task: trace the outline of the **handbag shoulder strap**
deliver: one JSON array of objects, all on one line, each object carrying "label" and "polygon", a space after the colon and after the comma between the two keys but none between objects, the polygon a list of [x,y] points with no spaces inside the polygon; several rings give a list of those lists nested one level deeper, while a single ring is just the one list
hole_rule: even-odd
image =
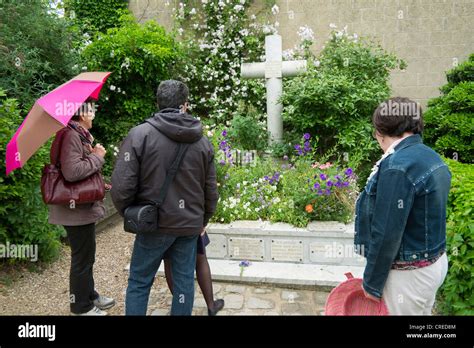
[{"label": "handbag shoulder strap", "polygon": [[60,167],[60,160],[59,162],[61,152],[63,145],[63,141],[66,131],[65,128],[62,129],[56,133],[57,137],[59,132],[59,139],[55,139],[53,142],[53,147],[54,147],[50,154],[50,158],[51,164],[56,165],[54,166]]},{"label": "handbag shoulder strap", "polygon": [[[164,184],[161,186],[158,198],[154,203],[159,207],[162,205],[165,199],[171,183],[172,183],[181,164],[183,159],[186,152],[190,145],[186,143],[178,143],[178,147],[176,153],[176,155],[169,169],[168,168]],[[154,127],[158,131],[160,130],[149,121],[144,121]]]}]

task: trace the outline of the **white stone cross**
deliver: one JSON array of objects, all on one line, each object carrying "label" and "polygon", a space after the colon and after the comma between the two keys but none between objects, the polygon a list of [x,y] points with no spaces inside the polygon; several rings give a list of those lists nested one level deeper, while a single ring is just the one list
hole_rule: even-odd
[{"label": "white stone cross", "polygon": [[282,77],[293,77],[306,71],[307,67],[307,60],[287,61],[282,61],[282,37],[278,34],[266,36],[265,43],[266,61],[261,63],[244,63],[241,67],[241,77],[248,79],[266,78],[267,104],[267,128],[270,133],[269,143],[281,143],[283,135],[282,105],[279,101],[283,91]]}]

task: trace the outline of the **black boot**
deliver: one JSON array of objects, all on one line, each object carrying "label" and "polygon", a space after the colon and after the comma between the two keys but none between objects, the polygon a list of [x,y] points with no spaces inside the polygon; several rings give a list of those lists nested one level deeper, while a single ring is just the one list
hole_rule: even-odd
[{"label": "black boot", "polygon": [[210,309],[208,309],[208,315],[211,316],[215,316],[218,312],[224,308],[224,301],[223,299],[219,299],[219,300],[214,301],[214,305],[212,310]]}]

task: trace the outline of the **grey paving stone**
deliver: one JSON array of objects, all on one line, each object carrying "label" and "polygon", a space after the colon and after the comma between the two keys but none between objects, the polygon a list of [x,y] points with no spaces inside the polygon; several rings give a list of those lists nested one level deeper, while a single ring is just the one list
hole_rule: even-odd
[{"label": "grey paving stone", "polygon": [[303,304],[297,303],[282,303],[281,305],[281,309],[282,315],[309,315],[313,314],[311,310],[306,306],[301,305]]},{"label": "grey paving stone", "polygon": [[273,301],[256,297],[249,297],[247,301],[247,307],[250,309],[272,309],[275,307],[275,303]]},{"label": "grey paving stone", "polygon": [[152,311],[151,316],[168,316],[170,311],[169,309],[164,309],[160,308],[158,309],[154,309],[156,310]]},{"label": "grey paving stone", "polygon": [[328,297],[329,293],[325,292],[317,291],[313,293],[313,297],[315,304],[322,305],[324,306]]},{"label": "grey paving stone", "polygon": [[238,294],[229,294],[224,297],[225,304],[225,308],[230,309],[241,309],[243,306],[244,301],[244,297],[242,295]]},{"label": "grey paving stone", "polygon": [[253,291],[255,294],[269,294],[274,292],[274,290],[269,288],[257,288],[253,289]]},{"label": "grey paving stone", "polygon": [[245,290],[245,286],[229,285],[225,288],[226,292],[233,293],[244,294]]}]

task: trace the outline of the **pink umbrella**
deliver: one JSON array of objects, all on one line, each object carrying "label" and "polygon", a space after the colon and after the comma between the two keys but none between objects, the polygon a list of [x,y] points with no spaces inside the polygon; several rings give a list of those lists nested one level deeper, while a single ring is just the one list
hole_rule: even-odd
[{"label": "pink umbrella", "polygon": [[33,154],[54,134],[59,130],[66,127],[72,117],[82,104],[89,98],[98,99],[101,90],[106,80],[110,74],[109,72],[86,72],[80,74],[39,99],[35,103],[30,111],[6,147],[6,173],[7,175],[16,168],[22,167]]}]

